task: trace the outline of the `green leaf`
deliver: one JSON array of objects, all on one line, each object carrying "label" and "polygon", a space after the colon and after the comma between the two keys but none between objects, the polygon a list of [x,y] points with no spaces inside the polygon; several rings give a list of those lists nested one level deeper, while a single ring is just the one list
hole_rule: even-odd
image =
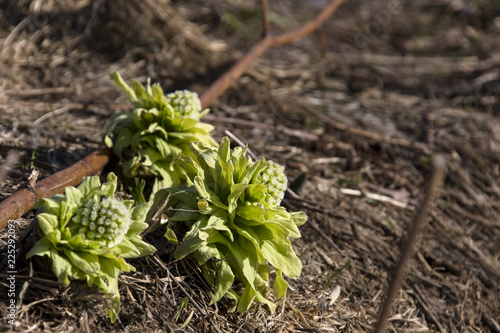
[{"label": "green leaf", "polygon": [[262,204],[258,203],[252,203],[246,202],[246,205],[242,206],[238,206],[236,210],[236,214],[244,219],[252,221],[256,221],[261,223],[261,224],[265,222],[265,217],[266,209]]},{"label": "green leaf", "polygon": [[155,193],[153,198],[153,202],[146,216],[145,221],[150,221],[153,216],[158,208],[160,206],[164,204],[166,200],[170,200],[171,193],[170,193],[169,189],[160,189]]},{"label": "green leaf", "polygon": [[38,241],[37,242],[33,248],[27,253],[26,258],[28,259],[35,255],[40,256],[49,256],[50,258],[50,253],[55,250],[53,247],[51,242],[46,238],[43,238]]},{"label": "green leaf", "polygon": [[226,205],[220,201],[219,197],[214,193],[206,188],[202,178],[197,176],[194,180],[194,185],[200,196],[201,197],[206,199],[211,203],[217,207],[225,210],[229,210],[228,209],[227,205]]},{"label": "green leaf", "polygon": [[266,163],[265,159],[260,159],[247,168],[247,173],[244,175],[240,181],[243,183],[249,183],[255,178],[256,178],[259,172],[266,167]]},{"label": "green leaf", "polygon": [[136,108],[143,108],[148,109],[154,106],[150,102],[150,100],[148,95],[143,85],[140,83],[136,81],[130,81],[130,86],[134,92],[137,97],[135,102],[131,100],[131,101]]},{"label": "green leaf", "polygon": [[276,239],[287,238],[301,238],[300,232],[297,226],[289,213],[282,207],[272,207],[267,211],[266,218],[266,224],[273,233]]},{"label": "green leaf", "polygon": [[66,201],[62,201],[60,207],[61,207],[60,212],[60,214],[58,220],[58,226],[62,231],[65,228],[72,216],[74,210],[76,210],[72,208],[78,208],[76,207],[78,206],[74,205],[69,206]]},{"label": "green leaf", "polygon": [[302,226],[306,222],[308,218],[306,214],[304,212],[300,211],[301,212],[296,212],[290,213],[292,220],[297,227]]},{"label": "green leaf", "polygon": [[83,272],[87,274],[91,274],[95,273],[100,270],[99,260],[98,256],[87,252],[79,251],[74,251],[67,249],[63,249],[64,254],[70,261],[74,265]]},{"label": "green leaf", "polygon": [[232,267],[237,267],[243,275],[238,277],[245,286],[248,285],[256,289],[255,283],[255,279],[257,272],[255,267],[259,267],[259,261],[257,255],[252,251],[247,251],[252,245],[248,240],[241,236],[239,237],[235,237],[235,242],[224,244],[229,247],[231,253],[230,254],[234,257],[235,261],[231,261]]},{"label": "green leaf", "polygon": [[147,223],[143,222],[133,221],[128,230],[126,236],[130,238],[134,237],[140,234],[149,226]]},{"label": "green leaf", "polygon": [[218,149],[218,157],[224,162],[228,162],[230,158],[230,141],[228,137],[224,137],[221,141],[221,142]]},{"label": "green leaf", "polygon": [[132,132],[130,129],[126,128],[120,128],[120,129],[116,138],[116,140],[113,149],[114,154],[118,156],[120,158],[122,158],[122,154],[123,150],[131,145],[131,140]]},{"label": "green leaf", "polygon": [[257,291],[251,287],[250,286],[246,286],[244,291],[241,296],[239,302],[238,301],[237,311],[241,313],[247,311],[250,307],[254,299],[257,295]]},{"label": "green leaf", "polygon": [[225,261],[220,261],[220,265],[217,268],[217,281],[216,288],[214,294],[214,301],[216,302],[220,300],[230,289],[234,281],[234,275],[229,264]]},{"label": "green leaf", "polygon": [[216,147],[210,146],[205,145],[200,142],[194,142],[190,145],[193,151],[196,156],[197,160],[201,167],[205,170],[214,170],[216,166],[217,162],[217,158],[218,156],[216,151]]},{"label": "green leaf", "polygon": [[60,203],[65,200],[65,196],[61,195],[62,194],[58,194],[50,198],[43,198],[38,201],[34,206],[35,209],[41,208],[42,206],[45,213],[55,214],[53,215],[59,216],[60,212]]},{"label": "green leaf", "polygon": [[168,103],[167,102],[162,89],[160,85],[156,84],[155,83],[152,87],[151,91],[152,99],[155,105],[155,106],[159,107],[160,106],[164,106]]},{"label": "green leaf", "polygon": [[244,192],[248,187],[248,185],[246,184],[235,184],[231,186],[230,191],[231,193],[228,197],[228,209],[229,219],[234,220],[238,203],[238,200]]},{"label": "green leaf", "polygon": [[180,127],[184,130],[186,131],[191,129],[195,127],[198,123],[198,119],[187,118],[185,117],[180,117]]},{"label": "green leaf", "polygon": [[152,245],[144,241],[137,237],[129,239],[129,240],[135,247],[135,252],[126,253],[126,254],[121,253],[120,257],[125,258],[137,258],[147,256],[157,251],[157,249]]},{"label": "green leaf", "polygon": [[203,172],[195,163],[193,159],[189,156],[182,154],[180,154],[174,158],[174,163],[183,169],[188,177],[193,181],[195,177]]},{"label": "green leaf", "polygon": [[[130,131],[130,133],[127,138],[128,140],[127,146],[123,146],[126,147],[130,147],[132,151],[136,152],[140,146],[141,139],[145,139],[142,136],[143,132],[139,130],[138,132],[132,133],[132,130],[128,129],[126,130]],[[117,136],[121,136],[121,129]],[[121,158],[123,157],[121,156],[116,154],[116,152],[114,151],[117,156]]]},{"label": "green leaf", "polygon": [[204,233],[200,236],[200,230],[201,220],[194,223],[190,231],[186,235],[183,240],[176,248],[174,255],[176,259],[181,259],[185,257],[198,249],[203,245],[206,244],[206,238],[209,236]]},{"label": "green leaf", "polygon": [[256,302],[263,303],[268,307],[271,313],[274,313],[276,309],[276,305],[273,303],[269,301],[259,292],[257,292],[255,299]]},{"label": "green leaf", "polygon": [[[69,186],[65,188],[64,198],[65,197],[66,198],[66,202],[69,204],[79,204],[82,198],[82,193],[76,188],[72,186]],[[59,214],[54,214],[57,215]]]},{"label": "green leaf", "polygon": [[262,202],[266,196],[267,188],[265,185],[261,184],[252,184],[248,186],[247,195],[247,200],[253,202]]},{"label": "green leaf", "polygon": [[[188,221],[197,220],[199,217],[200,213],[197,207],[192,207],[179,202],[175,207],[177,208],[173,209],[174,213],[173,215],[169,217],[170,220],[175,221]],[[171,211],[170,209],[169,212]]]},{"label": "green leaf", "polygon": [[164,235],[167,239],[170,242],[177,245],[179,242],[177,237],[172,227],[173,226],[171,221],[169,221],[167,225],[166,231]]},{"label": "green leaf", "polygon": [[59,244],[60,246],[61,238],[61,231],[57,229],[54,230],[46,234],[45,235],[48,240],[52,243],[55,248],[58,248]]},{"label": "green leaf", "polygon": [[170,146],[167,141],[162,138],[158,137],[155,137],[154,139],[156,148],[157,148],[163,158],[166,158],[172,155],[172,151],[170,148]]},{"label": "green leaf", "polygon": [[123,258],[131,258],[136,257],[139,253],[135,246],[131,241],[130,239],[125,238],[118,244],[115,246],[117,256]]},{"label": "green leaf", "polygon": [[117,188],[117,183],[118,177],[112,172],[108,174],[107,178],[107,182],[101,185],[101,194],[106,196],[108,198],[113,198]]},{"label": "green leaf", "polygon": [[280,270],[276,270],[276,277],[273,283],[273,290],[275,298],[278,299],[285,298],[286,296],[286,292],[288,287],[288,283],[283,279],[282,274]]},{"label": "green leaf", "polygon": [[119,313],[120,309],[120,299],[119,295],[115,295],[112,299],[112,309],[106,308],[106,312],[108,315],[110,319],[111,323],[113,323],[116,321],[118,313]]},{"label": "green leaf", "polygon": [[67,287],[70,283],[68,276],[69,275],[71,271],[72,265],[69,261],[69,260],[59,255],[57,251],[52,251],[51,254],[52,263],[53,271],[57,278],[59,283],[63,284],[64,287]]},{"label": "green leaf", "polygon": [[266,240],[262,241],[261,249],[262,253],[272,266],[286,274],[289,278],[295,279],[299,277],[302,269],[302,264],[300,260],[293,251],[290,241],[287,239],[279,243],[273,240]]},{"label": "green leaf", "polygon": [[233,289],[229,289],[225,296],[226,297],[236,301],[236,304],[228,309],[229,314],[230,313],[232,313],[236,310],[237,304],[238,300],[239,302],[240,297]]},{"label": "green leaf", "polygon": [[106,147],[110,148],[113,147],[113,141],[109,135],[105,135],[104,139],[104,143]]},{"label": "green leaf", "polygon": [[138,222],[142,222],[146,221],[146,217],[148,212],[151,208],[152,204],[152,202],[147,202],[145,203],[144,203],[134,207],[131,212],[131,219]]},{"label": "green leaf", "polygon": [[42,213],[37,215],[37,219],[40,227],[44,235],[47,235],[59,227],[59,223],[56,216],[46,213]]},{"label": "green leaf", "polygon": [[93,194],[100,189],[101,184],[98,176],[93,176],[91,177],[87,177],[83,178],[82,183],[77,187],[80,192],[82,193],[82,197],[84,198],[88,198],[89,196]]},{"label": "green leaf", "polygon": [[99,263],[101,268],[101,272],[108,277],[116,279],[120,273],[122,271],[126,272],[130,272],[133,267],[126,262],[124,258],[120,258],[116,257],[112,254],[109,254],[105,256],[99,256]]},{"label": "green leaf", "polygon": [[115,71],[111,73],[110,72],[110,76],[111,80],[125,92],[130,102],[134,103],[137,101],[137,97],[135,93],[127,84],[122,78],[118,72]]},{"label": "green leaf", "polygon": [[[231,161],[229,161],[223,164],[219,163],[221,167],[220,174],[218,179],[214,178],[215,183],[214,192],[218,194],[218,196],[222,198],[226,198],[232,192],[231,188],[234,184],[233,174],[234,172],[234,167]],[[219,172],[216,168],[217,172]]]},{"label": "green leaf", "polygon": [[85,241],[85,237],[84,234],[76,234],[76,235],[72,237],[68,240],[68,244],[72,249],[76,250],[80,250],[85,248],[89,246],[88,245]]}]

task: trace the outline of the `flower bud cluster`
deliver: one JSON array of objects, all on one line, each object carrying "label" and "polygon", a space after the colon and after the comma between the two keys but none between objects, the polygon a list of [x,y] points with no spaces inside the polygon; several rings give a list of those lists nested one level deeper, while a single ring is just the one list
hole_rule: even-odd
[{"label": "flower bud cluster", "polygon": [[122,241],[131,224],[131,217],[130,212],[123,203],[113,198],[104,198],[97,202],[92,199],[88,200],[82,207],[78,209],[72,220],[73,223],[80,224],[79,233],[84,234],[87,240],[98,241],[103,246],[111,248]]},{"label": "flower bud cluster", "polygon": [[284,173],[284,167],[271,161],[266,161],[267,165],[259,174],[256,179],[267,187],[267,190],[265,199],[267,203],[271,206],[275,207],[280,205],[285,193],[287,186],[287,178]]},{"label": "flower bud cluster", "polygon": [[169,104],[184,117],[195,118],[197,119],[202,108],[200,100],[198,97],[197,93],[186,90],[179,90],[181,91],[176,91],[167,95],[166,97]]}]

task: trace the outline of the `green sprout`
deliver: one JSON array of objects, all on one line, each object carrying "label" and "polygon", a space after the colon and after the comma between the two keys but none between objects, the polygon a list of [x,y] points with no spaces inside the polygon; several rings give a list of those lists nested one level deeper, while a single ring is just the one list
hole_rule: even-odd
[{"label": "green sprout", "polygon": [[27,258],[34,256],[46,256],[52,261],[52,269],[59,282],[65,286],[70,285],[70,278],[86,281],[89,287],[96,286],[103,292],[112,295],[112,309],[106,309],[113,323],[120,310],[120,297],[118,289],[118,275],[122,272],[135,271],[134,267],[127,263],[125,259],[145,256],[157,251],[154,247],[141,239],[140,233],[149,226],[144,221],[152,202],[148,202],[133,207],[133,201],[129,200],[120,201],[115,198],[115,193],[117,186],[117,177],[111,172],[107,178],[107,182],[101,185],[98,176],[86,177],[78,187],[66,187],[64,195],[57,195],[49,199],[44,198],[35,206],[42,211],[36,217],[38,222],[40,239],[28,253]]},{"label": "green sprout", "polygon": [[[176,165],[182,168],[193,185],[184,185],[160,190],[156,193],[151,213],[168,198],[170,208],[164,212],[169,216],[165,236],[168,240],[176,245],[174,255],[178,260],[190,256],[200,264],[206,280],[214,286],[214,302],[225,296],[236,301],[237,311],[242,312],[247,311],[253,301],[266,304],[272,312],[277,306],[268,300],[270,265],[274,267],[276,275],[273,285],[274,297],[278,299],[285,297],[288,284],[283,278],[283,274],[292,279],[298,278],[302,269],[301,261],[294,252],[290,240],[301,237],[298,227],[306,222],[307,216],[302,212],[289,213],[280,204],[286,188],[286,177],[283,172],[283,167],[264,159],[253,162],[251,158],[246,157],[246,148],[237,147],[231,150],[229,140],[226,136],[219,147],[210,147],[202,143],[192,143],[192,149],[194,157],[180,154],[175,160]],[[241,295],[233,285],[235,279],[241,282],[243,289]]]},{"label": "green sprout", "polygon": [[126,94],[128,98],[135,108],[132,112],[124,112],[115,114],[111,121],[104,139],[106,146],[113,148],[113,152],[120,160],[123,175],[130,178],[138,177],[142,178],[151,177],[158,179],[161,187],[175,186],[185,179],[182,169],[173,164],[173,158],[179,153],[191,155],[190,146],[191,142],[201,142],[210,146],[217,146],[216,142],[209,133],[213,130],[213,126],[199,121],[201,117],[208,113],[209,109],[201,110],[201,104],[197,94],[186,90],[173,92],[165,96],[161,87],[157,84],[151,85],[149,81],[146,87],[135,81],[131,81],[129,86],[116,71],[109,76]]}]

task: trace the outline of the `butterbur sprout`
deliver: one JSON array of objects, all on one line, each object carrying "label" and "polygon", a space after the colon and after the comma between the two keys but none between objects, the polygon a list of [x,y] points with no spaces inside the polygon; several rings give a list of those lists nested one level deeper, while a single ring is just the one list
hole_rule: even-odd
[{"label": "butterbur sprout", "polygon": [[[218,148],[198,143],[191,144],[194,157],[180,154],[175,160],[176,165],[184,170],[192,184],[159,190],[156,194],[151,213],[169,197],[169,206],[175,209],[165,211],[169,217],[166,228],[165,237],[177,246],[174,253],[175,258],[180,259],[190,256],[200,264],[206,278],[214,287],[214,301],[219,301],[223,296],[236,300],[236,309],[240,312],[246,311],[254,301],[266,304],[272,312],[277,305],[268,300],[270,267],[273,266],[276,274],[273,284],[274,295],[276,299],[285,297],[288,284],[283,277],[283,274],[292,279],[298,278],[302,269],[301,261],[294,252],[290,240],[301,237],[298,227],[306,222],[307,216],[302,212],[287,212],[284,207],[279,206],[283,197],[287,182],[283,167],[264,159],[253,162],[251,158],[246,157],[246,148],[237,147],[231,150],[229,139],[225,137]],[[243,290],[240,294],[233,285],[236,279],[243,285]]]},{"label": "butterbur sprout", "polygon": [[130,178],[136,177],[143,178],[152,177],[158,180],[161,187],[168,187],[177,185],[185,179],[184,171],[173,164],[173,159],[178,153],[182,153],[193,156],[189,146],[193,142],[201,142],[210,146],[216,146],[217,142],[210,136],[213,126],[200,121],[201,117],[210,111],[208,109],[202,110],[201,103],[196,93],[184,90],[171,93],[165,96],[161,87],[157,84],[151,85],[149,81],[146,87],[135,81],[131,81],[129,86],[116,71],[109,76],[126,94],[128,98],[135,108],[132,112],[115,113],[108,127],[104,140],[105,144],[112,149],[114,153],[120,160],[120,164],[123,175]]},{"label": "butterbur sprout", "polygon": [[49,199],[45,198],[38,203],[36,208],[40,208],[39,213],[36,217],[39,227],[39,240],[27,254],[27,258],[34,256],[47,256],[51,261],[53,271],[59,282],[65,286],[70,285],[70,278],[86,281],[89,287],[96,286],[103,292],[112,295],[112,308],[107,311],[113,323],[120,309],[120,297],[118,289],[118,275],[122,272],[135,271],[134,267],[127,263],[125,259],[145,256],[157,251],[154,247],[141,239],[140,233],[148,227],[145,217],[151,205],[150,202],[135,206],[131,200],[119,200],[114,197],[117,186],[117,177],[111,172],[107,178],[107,182],[101,185],[98,176],[86,177],[78,187],[66,187],[64,195],[57,195]]}]

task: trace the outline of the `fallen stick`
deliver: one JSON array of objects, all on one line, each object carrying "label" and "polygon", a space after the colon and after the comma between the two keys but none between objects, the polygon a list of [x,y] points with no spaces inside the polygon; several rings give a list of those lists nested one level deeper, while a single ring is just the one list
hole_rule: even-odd
[{"label": "fallen stick", "polygon": [[[8,221],[18,218],[33,208],[33,206],[40,198],[52,196],[59,193],[63,193],[66,186],[74,186],[80,183],[83,177],[95,175],[99,175],[104,167],[110,160],[112,152],[106,148],[102,148],[73,165],[46,178],[31,187],[25,187],[20,189],[0,203],[0,230],[6,227]],[[307,22],[300,28],[276,36],[272,36],[267,16],[267,1],[263,1],[265,37],[253,47],[225,73],[200,95],[202,109],[207,107],[233,84],[250,67],[252,63],[271,47],[284,45],[304,36],[318,29],[321,24],[346,0],[333,0],[316,17]]]},{"label": "fallen stick", "polygon": [[8,221],[18,218],[33,208],[34,204],[43,197],[50,197],[59,193],[63,193],[66,187],[78,185],[85,176],[99,175],[104,167],[109,162],[112,152],[109,148],[102,148],[69,167],[50,176],[34,184],[27,184],[0,203],[0,230],[6,227]]},{"label": "fallen stick", "polygon": [[433,202],[436,195],[443,183],[446,173],[446,161],[444,155],[436,155],[433,160],[431,177],[427,184],[427,188],[418,208],[412,223],[412,229],[410,233],[405,247],[402,252],[400,260],[390,283],[386,298],[381,310],[377,324],[374,331],[375,333],[379,333],[383,332],[391,310],[392,305],[405,279],[408,264],[415,252],[417,239],[425,224],[428,212]]}]

